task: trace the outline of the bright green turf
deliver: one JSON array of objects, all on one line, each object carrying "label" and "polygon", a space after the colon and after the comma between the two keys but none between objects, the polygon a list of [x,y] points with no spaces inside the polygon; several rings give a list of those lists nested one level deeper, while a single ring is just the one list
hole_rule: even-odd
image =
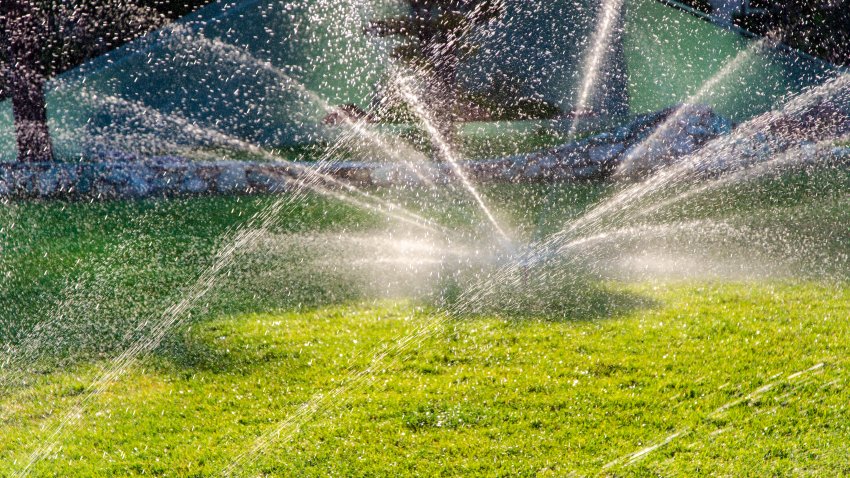
[{"label": "bright green turf", "polygon": [[[850,435],[847,382],[850,351],[850,291],[829,286],[776,284],[677,284],[609,287],[645,298],[645,307],[581,321],[516,320],[490,317],[456,320],[441,328],[397,364],[379,368],[373,385],[352,390],[309,421],[291,441],[272,444],[257,463],[242,470],[252,476],[428,476],[470,474],[493,476],[563,476],[570,473],[637,476],[717,474],[737,476],[802,474],[836,476],[850,472],[845,446]],[[330,391],[349,369],[363,367],[378,347],[410,332],[430,315],[405,303],[374,303],[316,309],[308,313],[256,314],[212,321],[183,332],[179,344],[169,353],[136,365],[95,402],[82,420],[60,441],[63,448],[35,468],[37,476],[215,475],[235,455],[250,448],[254,438],[282,420],[317,393]],[[85,366],[32,379],[35,383],[2,399],[1,466],[8,473],[43,437],[40,427],[54,425],[61,410],[74,403],[94,368]],[[630,462],[631,455],[673,437],[670,442]]]},{"label": "bright green turf", "polygon": [[[546,475],[682,475],[841,475],[850,471],[844,445],[850,437],[845,384],[850,333],[850,294],[844,269],[832,283],[799,281],[653,283],[587,282],[577,294],[562,298],[567,307],[548,318],[531,312],[508,316],[455,317],[395,363],[377,367],[373,386],[356,388],[307,421],[291,442],[275,443],[243,471],[250,476]],[[350,369],[361,370],[377,350],[432,320],[433,306],[404,301],[374,301],[342,276],[297,269],[286,281],[265,278],[282,264],[261,253],[245,255],[152,355],[135,364],[85,409],[80,420],[60,435],[59,447],[36,465],[34,476],[216,475],[234,457],[317,393],[332,391]],[[116,353],[147,332],[144,323],[182,296],[227,236],[275,198],[200,198],[183,200],[116,203],[19,203],[3,205],[0,227],[0,338],[16,347],[26,335],[41,337],[20,355],[3,355],[0,394],[0,476],[12,475],[82,397],[86,387]],[[689,210],[674,211],[681,218],[751,216],[752,222],[785,219],[797,236],[782,237],[792,244],[829,233],[822,255],[843,268],[848,262],[846,172],[829,177],[789,176],[773,182],[724,189],[721,196],[694,197]],[[587,184],[551,188],[541,185],[488,187],[483,191],[501,218],[528,237],[554,231],[609,192],[611,187]],[[382,229],[383,218],[310,196],[285,210],[274,222],[274,233],[358,232]],[[453,198],[418,209],[457,231],[479,222],[472,205]],[[675,437],[630,465],[629,455]],[[401,195],[399,199],[412,206],[422,201]]]}]

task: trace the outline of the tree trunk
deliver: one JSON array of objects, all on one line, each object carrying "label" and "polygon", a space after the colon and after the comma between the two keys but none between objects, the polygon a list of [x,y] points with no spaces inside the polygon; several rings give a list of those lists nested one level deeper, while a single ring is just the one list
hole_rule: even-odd
[{"label": "tree trunk", "polygon": [[41,46],[40,29],[44,27],[38,22],[41,17],[33,0],[4,0],[5,6],[2,12],[6,31],[6,44],[9,62],[7,70],[7,79],[12,101],[18,151],[18,160],[32,162],[53,160],[53,152],[47,124],[47,114],[44,87],[44,78],[40,70],[40,60]]}]

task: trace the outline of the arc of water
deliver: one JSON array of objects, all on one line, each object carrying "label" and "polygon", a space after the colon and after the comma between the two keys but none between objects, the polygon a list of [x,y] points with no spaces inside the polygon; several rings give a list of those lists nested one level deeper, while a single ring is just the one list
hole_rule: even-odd
[{"label": "arc of water", "polygon": [[630,152],[619,166],[619,171],[627,170],[633,163],[635,158],[639,157],[656,144],[663,135],[676,126],[687,112],[688,105],[699,103],[709,94],[713,92],[716,86],[749,62],[753,54],[763,49],[770,40],[766,37],[749,44],[746,49],[739,51],[732,60],[727,63],[715,74],[706,81],[695,93],[691,95],[669,115],[663,121],[653,132]]},{"label": "arc of water", "polygon": [[[202,47],[213,53],[221,55],[238,64],[245,64],[254,66],[270,73],[287,85],[292,87],[326,112],[333,112],[333,107],[317,94],[309,89],[302,83],[266,61],[260,60],[245,50],[236,46],[217,39],[209,39],[201,35],[195,34],[188,28],[173,27],[172,41],[179,43],[187,43],[193,47]],[[176,114],[165,115],[142,104],[106,95],[104,98],[108,101],[132,106],[145,114],[152,114],[158,119],[172,120],[178,122],[183,131],[188,131],[197,136],[210,138],[214,143],[222,143],[226,146],[240,149],[276,162],[285,162],[267,151],[245,141],[214,129],[202,127]],[[391,142],[386,137],[366,126],[367,122],[345,117],[343,123],[346,128],[353,131],[357,139],[365,139],[374,147],[381,150],[384,154],[397,160],[402,157],[401,161],[426,184],[434,184],[408,158],[419,158],[424,160],[424,155],[413,148],[407,143],[395,137]],[[349,183],[340,181],[324,173],[324,179],[351,192],[375,200],[373,196]],[[297,163],[286,161],[287,165],[302,171],[309,171],[306,167]],[[321,163],[315,169],[318,174],[325,163]],[[339,148],[345,141],[338,141],[333,147]],[[427,223],[422,217],[415,218]]]},{"label": "arc of water", "polygon": [[[486,201],[469,178],[457,159],[455,151],[448,141],[436,126],[436,121],[412,86],[413,76],[421,75],[425,72],[419,68],[412,76],[396,76],[393,80],[404,98],[412,108],[414,112],[439,150],[441,156],[445,158],[453,172],[470,195],[495,231],[505,243],[510,243],[511,239],[488,206]],[[468,21],[456,35],[453,42],[459,42],[476,32],[480,33],[488,30],[479,28],[475,21]],[[479,8],[485,8],[484,4],[464,14],[467,19],[474,19],[482,14]],[[495,7],[499,9],[504,9],[504,0],[497,0]],[[446,44],[438,47],[446,54],[451,45]]]},{"label": "arc of water", "polygon": [[[692,95],[654,130],[652,134],[639,144],[634,151],[626,156],[623,167],[628,166],[638,155],[642,154],[666,132],[677,124],[686,110],[687,104],[700,101],[704,96],[712,91],[716,85],[743,66],[752,53],[763,47],[765,41],[761,40],[749,45],[747,49],[740,52],[727,64],[700,87],[696,93]],[[644,190],[647,186],[652,187],[672,180],[675,176],[671,170],[662,170],[652,179],[645,184],[639,184],[619,194],[597,207],[570,226],[567,232],[571,232],[576,228],[588,223],[591,223],[609,211],[614,210],[622,211],[623,206],[636,198],[646,194]]]},{"label": "arc of water", "polygon": [[590,42],[592,46],[585,58],[582,78],[575,109],[576,113],[568,133],[569,138],[574,136],[578,128],[580,115],[587,111],[596,91],[601,71],[608,59],[612,39],[624,5],[624,0],[605,0],[601,3],[598,21]]},{"label": "arc of water", "polygon": [[[756,41],[749,43],[747,48],[741,51],[728,63],[710,78],[693,94],[688,97],[683,104],[670,115],[665,120],[651,135],[639,144],[626,158],[620,170],[625,169],[636,157],[645,152],[647,148],[654,144],[664,133],[677,124],[686,108],[687,104],[700,102],[706,95],[712,92],[717,85],[746,64],[748,59],[756,52],[775,42],[775,38],[779,37],[779,31],[773,31]],[[612,210],[623,210],[622,206],[629,204],[633,200],[644,196],[648,193],[640,190],[644,186],[656,188],[661,184],[675,180],[682,172],[667,168],[657,172],[657,181],[648,180],[646,184],[639,184],[617,195],[613,198],[598,206],[564,231],[569,234],[577,227],[585,224],[590,225],[600,217]],[[791,99],[785,108],[795,108],[794,103],[807,95],[803,94]],[[770,112],[762,116],[769,116]]]},{"label": "arc of water", "polygon": [[834,146],[836,142],[842,142],[850,140],[850,136],[843,136],[820,141],[810,146],[798,147],[784,152],[768,160],[724,176],[717,180],[707,182],[700,186],[691,188],[679,194],[637,211],[635,215],[644,216],[703,193],[731,184],[759,177],[773,172],[778,168],[799,164],[802,155],[818,157],[829,152]]},{"label": "arc of water", "polygon": [[[425,184],[433,186],[433,181],[422,173],[416,163],[425,163],[426,156],[414,148],[407,142],[397,137],[386,137],[373,129],[367,127],[367,121],[354,119],[346,115],[342,115],[343,124],[347,128],[355,131],[358,139],[367,139],[371,145],[380,150],[386,155],[403,164]],[[246,50],[218,39],[210,39],[201,35],[191,36],[191,41],[227,55],[233,55],[238,63],[250,64],[269,72],[307,97],[326,112],[330,113],[335,110],[330,104],[315,92],[310,90],[301,82],[292,77],[270,63],[259,59]],[[389,109],[388,105],[380,108]],[[380,115],[383,110],[376,112]],[[337,146],[343,143],[337,142]]]},{"label": "arc of water", "polygon": [[612,211],[619,215],[627,214],[631,206],[637,201],[644,198],[685,177],[691,171],[716,158],[734,154],[736,143],[767,129],[789,115],[798,114],[816,102],[842,91],[845,96],[850,85],[850,73],[843,73],[825,83],[793,98],[783,108],[766,113],[738,126],[731,135],[719,137],[705,145],[702,149],[692,154],[669,167],[662,169],[643,182],[630,187],[599,205],[550,238],[549,243],[557,243],[580,229],[592,226]]},{"label": "arc of water", "polygon": [[496,219],[482,196],[466,174],[456,158],[454,150],[436,126],[435,120],[430,113],[424,106],[421,100],[411,87],[411,77],[399,77],[396,82],[402,96],[411,107],[434,142],[443,158],[448,162],[452,170],[475,201],[496,232],[500,235],[502,239],[509,243],[511,239]]},{"label": "arc of water", "polygon": [[[373,361],[363,371],[355,373],[345,380],[343,385],[326,395],[318,393],[312,400],[307,402],[292,415],[257,440],[248,451],[240,455],[223,471],[223,475],[231,475],[250,459],[264,450],[270,443],[276,439],[285,441],[291,439],[308,417],[332,405],[331,399],[337,400],[345,391],[368,383],[364,377],[368,377],[372,372],[378,369],[374,362],[382,362],[393,354],[382,352],[373,357]],[[420,340],[432,330],[447,320],[447,315],[436,316],[423,327],[407,337],[396,342],[400,347],[394,348],[392,352],[398,352],[413,341]],[[574,240],[578,244],[589,244],[610,237],[611,233],[601,233],[596,236]],[[515,263],[498,272],[495,277],[500,279],[517,270],[520,266]],[[469,303],[473,301],[465,291],[459,303]]]},{"label": "arc of water", "polygon": [[[464,313],[494,287],[513,277],[513,281],[521,281],[515,274],[527,266],[520,261],[512,261],[487,278],[475,289],[466,289],[454,305],[428,316],[409,333],[397,338],[374,354],[363,368],[351,368],[340,384],[326,393],[317,393],[284,419],[261,435],[244,451],[235,457],[221,472],[222,476],[232,476],[274,443],[287,443],[295,436],[311,417],[338,407],[349,393],[370,385],[376,381],[376,372],[397,367],[406,352],[435,334],[454,316]],[[577,249],[597,245],[602,242],[620,237],[648,233],[662,234],[670,230],[693,231],[709,223],[723,230],[736,230],[730,226],[712,221],[701,220],[672,225],[650,225],[626,228],[579,239],[563,245],[563,249]],[[566,263],[576,263],[578,255],[566,256]]]},{"label": "arc of water", "polygon": [[[391,350],[382,352],[375,356],[365,369],[353,373],[328,395],[318,394],[277,426],[257,439],[249,450],[237,456],[230,465],[223,470],[222,475],[230,476],[250,459],[258,454],[273,441],[288,440],[298,431],[306,418],[312,416],[331,403],[330,398],[336,399],[344,392],[354,387],[364,385],[365,378],[370,376],[387,357],[398,359],[398,355],[410,344],[420,342],[443,324],[450,315],[441,313],[421,326],[413,333],[397,341]],[[507,238],[483,200],[460,167],[453,153],[440,133],[421,101],[411,89],[408,83],[409,79],[401,79],[398,86],[402,94],[418,116],[444,156],[467,189],[471,193],[495,228],[503,237]],[[466,303],[469,299],[466,290],[458,303]],[[517,266],[511,266],[508,270],[515,270]]]},{"label": "arc of water", "polygon": [[[238,64],[252,65],[272,74],[283,83],[295,89],[327,113],[333,111],[333,107],[302,83],[266,61],[260,60],[244,49],[217,39],[210,39],[183,25],[177,25],[169,28],[165,43],[187,44],[187,46],[205,48],[212,53],[220,55]],[[141,103],[127,100],[108,95],[100,95],[101,99],[109,103],[120,104],[138,110],[140,118],[145,118],[145,114],[153,114],[157,120],[165,120],[179,125],[182,131],[187,131],[196,136],[252,153],[277,162],[282,162],[282,159],[250,143],[217,130],[200,126],[176,114],[165,115]],[[419,158],[424,159],[424,155],[399,138],[395,138],[391,141],[379,133],[366,127],[366,122],[345,117],[343,123],[345,127],[355,132],[358,139],[364,139],[387,155],[397,160],[404,156],[401,162],[407,166],[426,184],[432,183],[408,158]],[[367,193],[354,187],[349,183],[336,180],[325,174],[325,179],[354,193],[364,196],[372,196]],[[81,93],[89,98],[98,99],[98,95],[89,92],[83,88]],[[306,172],[307,167],[291,162],[286,162],[290,166]],[[66,87],[75,82],[65,82],[60,88]],[[338,141],[334,147],[339,147],[344,141]]]},{"label": "arc of water", "polygon": [[[92,95],[85,90],[81,90],[82,95],[107,104],[129,109],[141,117],[146,117],[157,122],[165,122],[177,125],[180,129],[200,138],[204,138],[214,143],[236,148],[260,156],[269,161],[284,164],[304,176],[288,180],[294,183],[301,183],[319,193],[332,196],[353,205],[381,213],[414,226],[435,232],[448,233],[444,228],[434,225],[428,220],[396,204],[392,204],[373,195],[345,181],[339,180],[323,171],[336,150],[332,148],[312,167],[297,162],[285,160],[264,149],[239,138],[212,128],[200,126],[177,114],[164,114],[139,102],[131,101],[111,95]],[[320,182],[334,186],[364,199],[364,201],[334,192],[327,188],[320,186]],[[357,134],[360,130],[354,130],[353,134]],[[306,177],[313,180],[305,182]]]},{"label": "arc of water", "polygon": [[781,37],[780,30],[774,30],[755,41],[749,42],[746,48],[738,52],[732,60],[724,65],[721,69],[700,86],[696,92],[692,94],[663,121],[653,132],[628,154],[619,168],[620,171],[626,170],[635,158],[645,153],[647,149],[656,143],[661,136],[677,124],[686,110],[688,105],[702,102],[705,96],[713,92],[718,85],[749,62],[752,55],[776,43],[775,39]]},{"label": "arc of water", "polygon": [[[772,381],[762,386],[743,397],[733,400],[722,405],[710,413],[706,414],[706,418],[714,418],[720,416],[729,409],[746,402],[756,399],[779,385],[786,384],[794,388],[799,388],[806,384],[805,380],[798,384],[792,385],[799,377],[819,371],[825,367],[825,362],[819,362],[812,367],[792,373],[783,378]],[[633,465],[651,453],[676,439],[687,435],[695,431],[689,428],[683,428],[669,435],[663,439],[641,449],[616,458],[602,467],[603,471],[615,467],[625,467]],[[742,427],[746,423],[752,421],[756,414],[739,421],[735,426]],[[720,428],[711,434],[724,430]],[[780,373],[771,378],[775,378],[781,375]]]},{"label": "arc of water", "polygon": [[[257,227],[241,229],[218,253],[212,265],[206,269],[181,299],[165,311],[147,336],[138,340],[111,362],[110,366],[90,384],[77,404],[64,414],[57,425],[49,432],[42,445],[32,452],[23,468],[13,476],[22,477],[27,476],[35,464],[54,450],[63,432],[69,425],[78,421],[92,400],[98,396],[126,370],[136,359],[147,354],[162,342],[166,334],[184,321],[186,311],[193,306],[213,288],[222,271],[231,265],[235,254],[259,236],[260,232],[268,228],[276,217],[287,207],[299,199],[307,189],[327,193],[326,189],[316,185],[320,181],[336,181],[319,172],[315,172],[320,168],[308,168],[306,178],[295,182],[295,190],[277,200],[269,207],[260,212],[249,222]],[[255,147],[239,139],[217,132],[233,144],[240,144]],[[120,104],[135,104],[119,98],[108,97]],[[320,165],[329,160],[332,149],[319,161]],[[198,127],[188,122],[185,126],[191,130]],[[144,106],[146,112],[151,113],[155,111]],[[355,202],[353,204],[365,207],[365,203]],[[266,151],[260,150],[255,152],[271,155]],[[178,116],[177,121],[186,121]],[[404,220],[403,216],[398,220]]]},{"label": "arc of water", "polygon": [[13,476],[22,477],[27,476],[35,464],[54,450],[64,430],[71,424],[79,420],[92,400],[103,392],[112,383],[138,358],[145,355],[159,345],[169,331],[184,321],[186,311],[193,306],[213,288],[222,271],[231,265],[235,254],[256,239],[262,231],[268,228],[275,217],[283,211],[285,207],[295,202],[306,187],[306,183],[298,183],[299,189],[291,194],[280,198],[268,208],[257,214],[251,222],[260,224],[255,228],[243,228],[219,251],[213,264],[205,270],[193,285],[180,300],[167,309],[145,337],[139,339],[117,357],[111,361],[110,366],[88,386],[82,398],[66,413],[43,441],[42,445],[32,452],[23,468]]},{"label": "arc of water", "polygon": [[[250,222],[260,224],[258,229],[241,229],[228,244],[219,251],[212,266],[205,270],[181,300],[167,309],[145,339],[137,341],[114,360],[105,372],[100,375],[87,387],[82,399],[66,414],[47,436],[43,444],[31,453],[24,467],[14,475],[21,477],[28,475],[35,463],[54,450],[60,437],[68,425],[77,421],[93,398],[101,394],[131,364],[138,358],[148,353],[160,343],[166,334],[185,319],[185,312],[212,289],[222,270],[231,264],[235,253],[256,238],[260,231],[267,229],[272,221],[285,207],[294,203],[308,188],[320,192],[324,189],[316,187],[317,180],[324,180],[339,184],[335,179],[321,173],[321,167],[309,169],[306,180],[296,181],[296,190],[287,196],[280,198],[271,206],[255,215]],[[268,152],[263,150],[257,151],[254,146],[239,139],[215,131],[232,144],[248,146],[248,150],[271,156]],[[181,118],[177,118],[189,131],[202,132],[197,126]],[[332,149],[318,162],[321,166],[330,159]],[[127,101],[114,97],[109,97],[119,103]],[[150,108],[144,107],[146,112],[152,112]]]}]

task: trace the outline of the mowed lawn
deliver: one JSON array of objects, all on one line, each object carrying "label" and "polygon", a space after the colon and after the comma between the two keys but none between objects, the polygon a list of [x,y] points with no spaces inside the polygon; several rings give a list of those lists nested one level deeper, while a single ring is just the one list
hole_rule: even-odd
[{"label": "mowed lawn", "polygon": [[[262,452],[238,472],[247,476],[445,476],[450,475],[523,476],[608,475],[612,476],[701,475],[842,475],[850,472],[846,446],[850,433],[847,380],[850,376],[850,292],[847,288],[778,284],[666,284],[662,286],[627,286],[626,291],[653,299],[654,305],[609,319],[558,322],[484,317],[448,321],[407,353],[385,360],[366,382],[357,382],[295,427],[283,427]],[[254,314],[212,321],[181,332],[181,352],[156,356],[135,364],[89,406],[81,419],[63,434],[56,450],[32,469],[35,476],[217,476],[234,457],[253,448],[256,437],[278,426],[307,402],[336,388],[352,369],[364,368],[381,348],[431,320],[429,312],[402,301],[320,308],[306,313]],[[102,364],[94,363],[31,378],[32,384],[2,397],[2,471],[11,475],[78,397]]]},{"label": "mowed lawn", "polygon": [[[185,295],[229,235],[275,198],[200,198],[122,203],[19,203],[3,205],[0,301],[3,344],[0,382],[0,476],[16,476],[37,451],[39,458],[28,471],[34,476],[218,476],[242,455],[235,476],[547,476],[842,475],[850,472],[846,444],[850,438],[847,383],[850,352],[850,288],[841,273],[826,280],[778,278],[755,281],[679,280],[628,282],[601,278],[591,284],[598,307],[538,316],[463,315],[445,318],[431,301],[375,298],[326,270],[267,275],[281,266],[262,249],[243,255],[151,353],[132,363],[97,395],[88,386],[113,363],[110,359],[147,334],[164,309]],[[605,187],[586,185],[554,191],[538,186],[486,190],[502,214],[515,209],[514,226],[526,230],[555,228],[607,194]],[[272,228],[279,239],[298,233],[346,234],[384,228],[382,217],[310,196],[283,209]],[[821,226],[846,215],[845,177],[825,194],[820,181],[763,198],[772,215],[785,206],[820,211],[804,220]],[[470,222],[474,209],[436,205],[422,212],[455,228]],[[835,220],[827,254],[846,258],[848,241]],[[747,210],[724,202],[725,209],[737,214]],[[748,196],[738,202],[760,207]]]}]

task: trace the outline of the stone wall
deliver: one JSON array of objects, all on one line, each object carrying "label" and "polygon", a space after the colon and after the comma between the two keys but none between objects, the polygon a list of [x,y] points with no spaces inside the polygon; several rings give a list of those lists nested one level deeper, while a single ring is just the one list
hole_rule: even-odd
[{"label": "stone wall", "polygon": [[[429,163],[414,166],[400,163],[348,162],[329,163],[321,167],[307,163],[231,161],[195,161],[180,157],[163,157],[144,159],[118,154],[98,161],[79,163],[0,163],[0,197],[25,198],[71,198],[122,199],[222,194],[227,195],[284,192],[293,184],[311,175],[326,186],[333,187],[334,183],[345,182],[361,186],[382,186],[394,184],[445,183],[455,180],[453,168],[446,164]],[[695,151],[717,136],[730,133],[733,125],[706,107],[688,105],[634,118],[632,122],[611,131],[543,151],[497,159],[465,162],[459,166],[476,181],[519,182],[538,182],[604,180],[616,173],[623,177],[644,175]],[[850,149],[834,149],[825,153],[850,160]],[[811,154],[822,155],[822,150]]]},{"label": "stone wall", "polygon": [[81,163],[0,163],[0,196],[49,198],[56,197],[110,199],[115,198],[135,198],[211,194],[242,194],[274,191],[286,184],[285,175],[289,174],[289,168],[277,164],[234,161],[194,161],[178,157],[163,157],[140,161],[104,161]]}]

